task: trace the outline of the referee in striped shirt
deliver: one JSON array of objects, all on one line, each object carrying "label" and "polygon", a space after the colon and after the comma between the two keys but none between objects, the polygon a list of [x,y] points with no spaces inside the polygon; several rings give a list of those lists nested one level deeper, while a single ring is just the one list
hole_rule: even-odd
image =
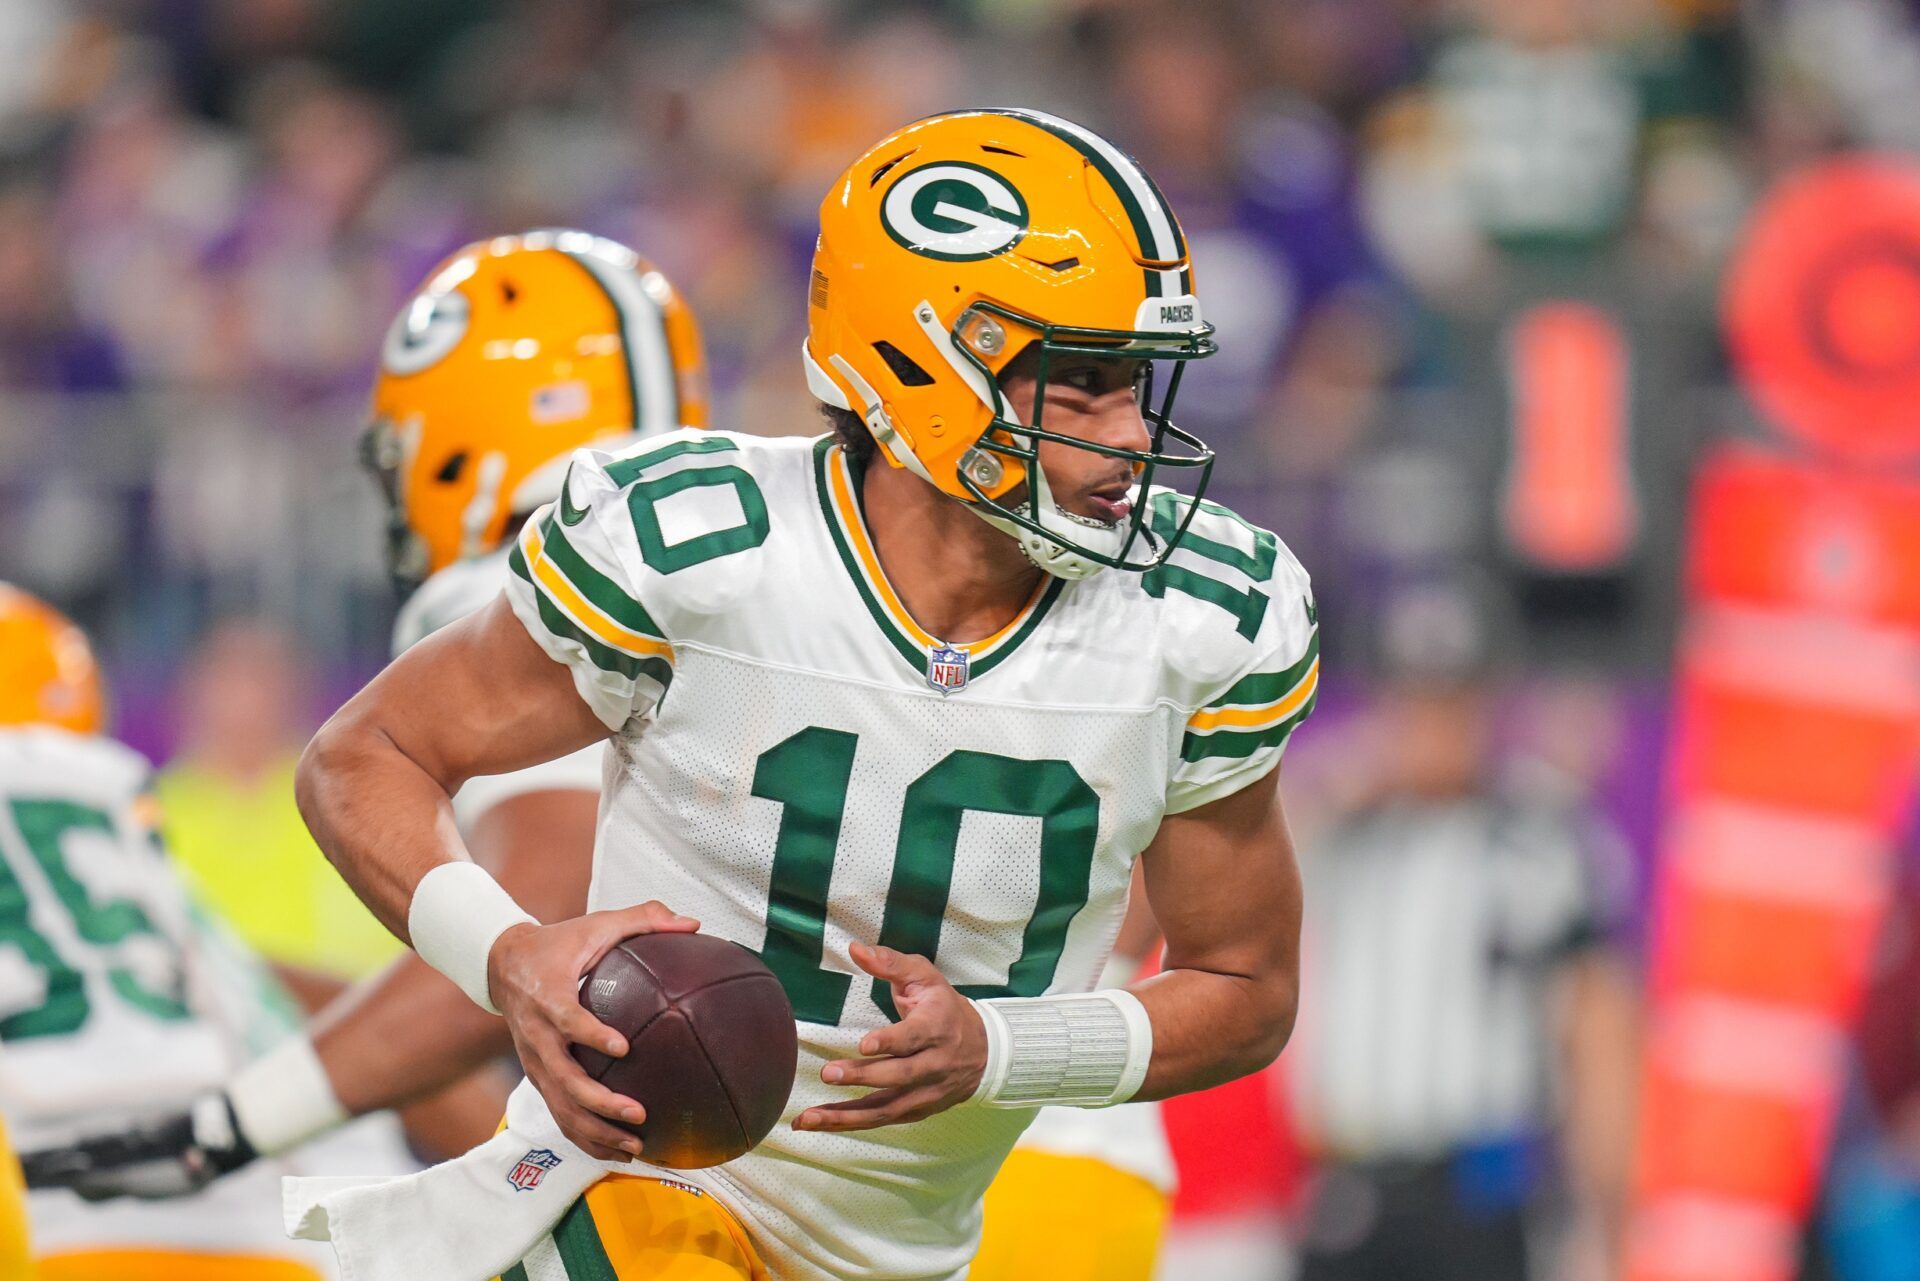
[{"label": "referee in striped shirt", "polygon": [[1300,1281],[1519,1281],[1607,1276],[1628,1158],[1635,1059],[1633,987],[1608,938],[1619,896],[1602,888],[1618,881],[1618,847],[1559,774],[1537,768],[1528,784],[1497,776],[1488,747],[1493,674],[1486,614],[1461,593],[1437,593],[1389,611],[1381,632],[1388,679],[1376,711],[1379,748],[1369,794],[1302,847],[1307,891],[1301,1022],[1287,1057],[1302,1129],[1319,1164],[1304,1234]]}]

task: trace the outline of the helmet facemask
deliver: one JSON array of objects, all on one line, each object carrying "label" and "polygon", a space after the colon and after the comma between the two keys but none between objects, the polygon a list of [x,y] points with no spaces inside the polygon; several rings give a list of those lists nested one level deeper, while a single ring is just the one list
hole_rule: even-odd
[{"label": "helmet facemask", "polygon": [[[1215,455],[1200,439],[1171,422],[1171,413],[1187,362],[1216,352],[1210,323],[1185,332],[1095,329],[1046,324],[986,301],[965,309],[950,332],[948,347],[972,368],[967,380],[992,410],[989,425],[977,444],[961,458],[958,476],[978,515],[1016,539],[1031,560],[1055,576],[1077,580],[1109,567],[1141,573],[1159,567],[1178,546],[1210,482]],[[1044,414],[1049,374],[1062,356],[1141,360],[1145,376],[1138,403],[1152,436],[1145,451],[1108,446],[1046,428]],[[1128,515],[1111,527],[1064,510],[1054,500],[1039,456],[1043,441],[1128,461],[1137,478]],[[1001,354],[1014,332],[1033,335],[1026,349],[1038,349],[1032,423],[1020,422],[987,359]],[[1198,475],[1178,525],[1153,527],[1149,489],[1161,471]],[[1000,487],[1009,460],[1025,468],[1025,500],[1008,501],[1021,490]],[[1155,365],[1163,360],[1172,364],[1157,406],[1154,402]]]},{"label": "helmet facemask", "polygon": [[385,559],[389,577],[397,595],[403,600],[419,587],[428,576],[431,554],[425,540],[414,530],[408,518],[404,492],[405,477],[418,442],[416,434],[410,446],[397,424],[385,419],[376,419],[363,431],[359,444],[360,462],[377,484],[385,509]]}]

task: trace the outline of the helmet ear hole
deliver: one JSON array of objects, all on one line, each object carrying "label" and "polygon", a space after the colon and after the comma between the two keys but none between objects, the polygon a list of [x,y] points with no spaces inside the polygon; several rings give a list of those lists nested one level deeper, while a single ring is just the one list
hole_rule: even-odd
[{"label": "helmet ear hole", "polygon": [[435,480],[441,483],[453,483],[458,480],[468,460],[468,453],[460,450],[449,457],[436,474]]},{"label": "helmet ear hole", "polygon": [[875,185],[889,172],[903,161],[913,154],[912,149],[884,162],[874,169],[869,179],[869,187]]},{"label": "helmet ear hole", "polygon": [[935,380],[925,369],[890,342],[882,340],[872,343],[873,347],[902,385],[908,387],[919,387],[932,385]]}]

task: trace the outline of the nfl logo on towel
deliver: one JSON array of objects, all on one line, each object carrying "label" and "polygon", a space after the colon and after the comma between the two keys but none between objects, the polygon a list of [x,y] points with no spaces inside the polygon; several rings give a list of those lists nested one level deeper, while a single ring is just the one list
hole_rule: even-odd
[{"label": "nfl logo on towel", "polygon": [[534,1190],[542,1182],[547,1172],[557,1167],[562,1159],[551,1150],[533,1149],[521,1157],[507,1177],[509,1184],[517,1191]]},{"label": "nfl logo on towel", "polygon": [[929,649],[927,676],[928,683],[943,695],[951,694],[965,687],[969,678],[969,655],[967,651],[945,646],[934,646]]}]

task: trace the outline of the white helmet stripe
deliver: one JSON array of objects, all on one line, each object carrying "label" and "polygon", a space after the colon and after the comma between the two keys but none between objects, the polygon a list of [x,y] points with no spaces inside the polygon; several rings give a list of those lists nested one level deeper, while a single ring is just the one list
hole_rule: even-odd
[{"label": "white helmet stripe", "polygon": [[622,341],[627,356],[633,391],[636,436],[647,437],[679,428],[678,382],[674,368],[663,309],[649,296],[638,273],[609,253],[599,252],[599,238],[593,238],[592,248],[580,248],[568,243],[569,235],[562,235],[560,248],[592,275],[606,293],[620,321]]},{"label": "white helmet stripe", "polygon": [[[1028,120],[1070,138],[1085,149],[1095,152],[1118,174],[1143,212],[1151,243],[1142,246],[1151,257],[1164,261],[1182,257],[1181,240],[1170,211],[1155,187],[1131,157],[1095,133],[1062,118],[1031,109],[1017,109],[1002,113]],[[1176,288],[1168,288],[1169,293],[1183,292]]]}]

